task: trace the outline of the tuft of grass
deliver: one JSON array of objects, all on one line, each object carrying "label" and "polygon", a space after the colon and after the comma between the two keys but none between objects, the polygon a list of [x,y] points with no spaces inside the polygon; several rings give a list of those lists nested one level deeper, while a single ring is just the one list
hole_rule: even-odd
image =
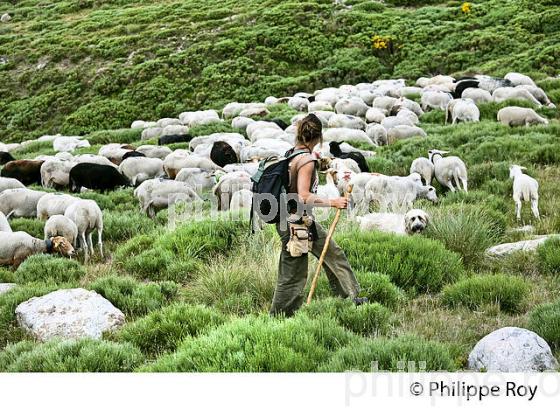
[{"label": "tuft of grass", "polygon": [[406,301],[406,295],[402,290],[392,283],[390,278],[388,275],[375,272],[357,271],[356,276],[361,288],[360,296],[367,297],[370,303],[376,302],[387,307],[392,308]]},{"label": "tuft of grass", "polygon": [[10,226],[14,232],[21,231],[25,232],[36,238],[40,239],[44,238],[44,231],[45,221],[40,220],[36,219],[24,218],[15,218],[10,220]]},{"label": "tuft of grass", "polygon": [[463,272],[463,267],[459,255],[444,248],[442,244],[434,240],[427,239],[420,236],[399,236],[391,234],[376,232],[362,232],[350,231],[338,235],[336,239],[346,254],[352,266],[356,269],[387,274],[396,285],[408,291],[415,292],[438,292],[444,284],[456,281]]},{"label": "tuft of grass", "polygon": [[15,273],[15,279],[17,283],[24,284],[34,282],[45,282],[57,284],[63,283],[76,284],[85,276],[86,272],[83,266],[75,260],[66,259],[49,255],[35,255],[28,258],[20,265]]},{"label": "tuft of grass", "polygon": [[530,312],[529,319],[528,328],[536,333],[548,342],[552,347],[556,349],[560,347],[560,300],[554,301],[556,302],[539,305]]},{"label": "tuft of grass", "polygon": [[451,307],[463,306],[473,310],[482,308],[484,305],[493,304],[497,304],[502,311],[510,313],[514,313],[522,311],[525,305],[525,300],[528,295],[530,288],[529,284],[521,278],[509,275],[498,274],[496,275],[483,275],[470,277],[448,286],[442,292],[441,299],[443,303]]},{"label": "tuft of grass", "polygon": [[407,371],[411,372],[418,371],[453,371],[457,370],[456,362],[450,348],[442,343],[427,340],[412,335],[404,336],[393,339],[378,338],[372,339],[358,339],[336,352],[328,362],[319,367],[319,371],[328,372],[361,371],[365,372],[378,371]]},{"label": "tuft of grass", "polygon": [[539,271],[544,274],[553,274],[555,275],[560,273],[560,238],[552,238],[547,240],[544,244],[537,248],[537,259],[538,263]]},{"label": "tuft of grass", "polygon": [[26,341],[7,346],[0,354],[0,371],[5,372],[130,372],[143,363],[144,359],[140,351],[131,344],[88,339],[74,340],[59,340],[55,339],[42,344]]},{"label": "tuft of grass", "polygon": [[200,305],[192,305],[180,303],[168,306],[150,313],[144,317],[126,325],[111,337],[118,341],[128,342],[137,347],[146,355],[152,357],[175,350],[183,340],[190,336],[197,337],[226,322],[226,317],[215,309]]},{"label": "tuft of grass", "polygon": [[104,225],[104,238],[109,241],[121,242],[122,241],[128,240],[139,234],[149,233],[157,228],[154,221],[138,210],[133,211],[129,210],[125,211],[116,210],[114,211],[105,211],[103,215]]},{"label": "tuft of grass", "polygon": [[97,279],[88,288],[97,292],[108,300],[128,316],[138,317],[163,307],[174,301],[178,296],[179,288],[177,284],[173,282],[143,283],[139,282],[132,277],[111,275]]},{"label": "tuft of grass", "polygon": [[195,339],[187,338],[174,354],[161,356],[157,361],[140,369],[142,371],[161,372],[308,372],[316,370],[319,364],[325,361],[337,350],[353,340],[356,336],[339,326],[333,319],[325,318],[311,319],[303,315],[288,319],[274,318],[267,315],[257,317],[251,316],[233,320]]}]

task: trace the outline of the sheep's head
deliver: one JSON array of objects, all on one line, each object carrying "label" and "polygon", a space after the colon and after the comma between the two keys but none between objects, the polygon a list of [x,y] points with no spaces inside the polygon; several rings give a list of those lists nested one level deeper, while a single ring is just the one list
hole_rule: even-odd
[{"label": "sheep's head", "polygon": [[433,162],[433,158],[435,155],[439,155],[442,156],[449,153],[449,151],[438,150],[436,149],[432,149],[428,151],[428,156],[430,161]]},{"label": "sheep's head", "polygon": [[65,238],[60,236],[56,236],[51,238],[50,239],[52,243],[52,253],[58,253],[64,256],[69,257],[73,256],[75,252],[74,248],[70,242]]},{"label": "sheep's head", "polygon": [[511,165],[509,169],[509,173],[510,179],[514,179],[515,176],[523,173],[522,171],[527,169],[524,167],[517,165]]},{"label": "sheep's head", "polygon": [[425,188],[427,188],[426,195],[426,199],[434,203],[437,203],[438,201],[436,190],[433,186],[429,185]]}]

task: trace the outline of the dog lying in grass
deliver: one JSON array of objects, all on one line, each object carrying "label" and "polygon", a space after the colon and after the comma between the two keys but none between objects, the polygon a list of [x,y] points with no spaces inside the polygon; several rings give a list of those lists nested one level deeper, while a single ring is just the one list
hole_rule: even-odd
[{"label": "dog lying in grass", "polygon": [[355,219],[359,222],[361,230],[376,230],[403,235],[410,235],[423,232],[427,227],[430,219],[427,213],[419,209],[413,209],[404,214],[390,213],[371,213],[363,216],[359,216]]}]

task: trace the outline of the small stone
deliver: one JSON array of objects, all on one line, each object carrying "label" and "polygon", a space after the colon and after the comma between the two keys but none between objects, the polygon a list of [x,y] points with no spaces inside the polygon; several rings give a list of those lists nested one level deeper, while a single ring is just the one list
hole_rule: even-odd
[{"label": "small stone", "polygon": [[10,21],[12,18],[9,13],[5,13],[0,17],[0,21],[3,23],[6,23]]},{"label": "small stone", "polygon": [[0,283],[0,295],[5,293],[17,286],[16,284],[12,283]]},{"label": "small stone", "polygon": [[533,239],[529,240],[525,240],[517,242],[500,244],[487,249],[486,253],[491,256],[496,256],[496,257],[508,255],[515,252],[522,251],[534,251],[541,245],[545,243],[548,238],[559,236],[557,235],[543,235]]}]

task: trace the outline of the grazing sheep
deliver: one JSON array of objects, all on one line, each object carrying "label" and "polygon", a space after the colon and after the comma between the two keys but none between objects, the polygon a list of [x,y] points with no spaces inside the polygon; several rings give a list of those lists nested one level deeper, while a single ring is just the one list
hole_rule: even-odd
[{"label": "grazing sheep", "polygon": [[332,128],[345,128],[361,130],[365,130],[367,124],[360,118],[355,116],[344,114],[333,114],[328,120],[327,127]]},{"label": "grazing sheep", "polygon": [[332,159],[328,158],[325,160],[330,168],[339,172],[347,171],[351,171],[354,173],[361,173],[358,163],[351,158],[346,158],[344,159],[340,158],[336,158]]},{"label": "grazing sheep", "polygon": [[531,209],[533,214],[536,219],[540,219],[538,207],[538,202],[539,196],[538,192],[539,184],[535,179],[523,173],[526,168],[518,165],[512,165],[510,168],[510,177],[513,181],[513,197],[516,207],[516,217],[519,221],[521,218],[521,213],[522,201],[531,201]]},{"label": "grazing sheep", "polygon": [[366,111],[365,118],[368,123],[381,123],[381,122],[385,117],[385,111],[378,108],[373,107],[371,108],[370,108]]},{"label": "grazing sheep", "polygon": [[333,111],[334,109],[332,105],[329,102],[325,101],[315,101],[308,104],[308,112],[311,113],[317,111]]},{"label": "grazing sheep", "polygon": [[379,96],[381,97],[376,97],[373,101],[372,106],[373,108],[377,108],[385,111],[386,112],[390,112],[394,104],[395,105],[396,104],[398,99],[393,97],[383,96]]},{"label": "grazing sheep", "polygon": [[10,225],[4,213],[0,212],[0,232],[12,232],[11,226]]},{"label": "grazing sheep", "polygon": [[383,211],[390,209],[394,210],[407,209],[411,209],[415,200],[422,198],[428,199],[433,202],[437,202],[438,198],[434,187],[430,185],[424,186],[418,183],[419,176],[414,174],[408,177],[378,176],[370,179],[365,186],[365,196],[366,204],[374,202],[379,204],[379,209]]},{"label": "grazing sheep", "polygon": [[355,161],[359,168],[358,172],[369,172],[369,167],[363,154],[359,152],[343,152],[341,148],[341,143],[332,140],[329,144],[330,151],[333,156],[337,158],[344,159],[351,159]]},{"label": "grazing sheep", "polygon": [[[79,200],[72,203],[67,209],[63,215],[74,222],[77,228],[80,247],[85,252],[85,261],[87,262],[90,254],[93,255],[94,251],[92,239],[93,230],[97,230],[98,238],[98,248],[102,259],[103,257],[103,244],[102,240],[103,228],[103,215],[101,210],[95,201],[91,200]],[[89,247],[89,254],[88,252],[88,245]]]},{"label": "grazing sheep", "polygon": [[156,178],[164,176],[163,165],[163,161],[158,158],[136,157],[132,157],[124,160],[119,166],[119,172],[131,181],[132,185],[135,186],[148,179]]},{"label": "grazing sheep", "polygon": [[75,223],[64,215],[52,215],[47,221],[44,228],[44,238],[45,240],[52,237],[63,237],[71,243],[74,248],[77,246],[78,229]]},{"label": "grazing sheep", "polygon": [[477,104],[491,102],[492,100],[492,96],[489,91],[478,88],[466,88],[461,94],[461,98],[469,98]]},{"label": "grazing sheep", "polygon": [[32,218],[37,216],[37,205],[40,198],[47,194],[44,192],[31,190],[26,188],[17,188],[15,189],[9,189],[0,193],[0,210],[7,218],[14,217],[27,217]]},{"label": "grazing sheep", "polygon": [[265,117],[269,115],[270,115],[270,111],[265,107],[249,107],[244,109],[239,113],[239,116],[252,118],[250,117]]},{"label": "grazing sheep", "polygon": [[288,99],[288,106],[296,110],[297,111],[307,111],[308,109],[309,100],[307,98],[299,97],[292,97]]},{"label": "grazing sheep", "polygon": [[434,175],[440,184],[448,188],[453,192],[455,192],[454,182],[457,189],[461,190],[461,183],[465,192],[467,192],[467,185],[468,181],[466,165],[460,158],[455,156],[443,157],[443,155],[449,153],[446,151],[437,150],[433,149],[428,152],[430,161],[434,164]]},{"label": "grazing sheep", "polygon": [[83,137],[71,137],[61,136],[53,139],[53,149],[57,152],[72,152],[78,148],[87,148],[91,146],[89,141],[81,139]]},{"label": "grazing sheep", "polygon": [[414,126],[414,123],[408,118],[401,116],[402,117],[396,116],[388,116],[382,120],[381,125],[387,130],[389,130],[397,126],[403,125],[410,126]]},{"label": "grazing sheep", "polygon": [[399,112],[404,109],[411,111],[418,117],[424,114],[424,112],[421,107],[418,103],[405,97],[401,97],[396,101],[391,110],[391,114],[395,114]]},{"label": "grazing sheep", "polygon": [[139,200],[141,210],[151,217],[154,217],[158,210],[166,208],[170,205],[182,201],[192,202],[201,200],[192,187],[188,183],[172,180],[151,179],[144,182],[134,190],[134,194]]},{"label": "grazing sheep", "polygon": [[493,102],[499,103],[508,100],[526,100],[538,106],[543,105],[527,90],[522,88],[502,87],[496,89],[492,94]]},{"label": "grazing sheep", "polygon": [[69,185],[69,175],[72,168],[76,163],[70,161],[50,160],[46,160],[40,168],[41,180],[43,188],[62,188]]},{"label": "grazing sheep", "polygon": [[238,116],[234,118],[233,118],[231,122],[231,127],[234,128],[238,129],[242,131],[246,131],[247,126],[252,123],[256,121],[251,118]]},{"label": "grazing sheep", "polygon": [[429,109],[437,109],[443,111],[446,109],[448,103],[452,100],[452,96],[448,93],[439,91],[427,91],[422,94],[421,101],[421,107],[425,112]]},{"label": "grazing sheep", "polygon": [[451,116],[452,124],[454,124],[458,121],[469,122],[479,122],[480,118],[480,112],[474,101],[466,98],[461,98],[450,101],[446,109],[445,123],[447,124],[449,115]]},{"label": "grazing sheep", "polygon": [[340,193],[334,181],[334,175],[338,172],[333,169],[328,169],[325,174],[326,176],[326,185],[319,185],[317,188],[317,195],[323,197],[330,199],[340,197]]},{"label": "grazing sheep", "polygon": [[499,110],[497,114],[497,120],[504,125],[512,127],[513,126],[524,125],[528,127],[533,124],[539,124],[548,125],[548,120],[538,115],[533,109],[513,106],[508,106],[510,107],[505,107]]},{"label": "grazing sheep", "polygon": [[421,157],[414,160],[411,165],[410,170],[410,174],[416,173],[420,175],[424,181],[424,185],[431,185],[432,180],[434,175],[434,165],[429,159],[424,157]]},{"label": "grazing sheep", "polygon": [[149,158],[158,158],[163,160],[173,151],[168,147],[164,146],[146,145],[142,145],[137,148],[136,151],[142,153]]},{"label": "grazing sheep", "polygon": [[111,166],[102,165],[87,163],[81,163],[74,166],[70,171],[69,180],[70,190],[73,192],[80,192],[81,188],[96,189],[102,192],[109,190],[113,190],[118,187],[129,186],[131,182],[115,168]]},{"label": "grazing sheep", "polygon": [[547,106],[550,108],[556,108],[555,104],[552,103],[546,94],[543,89],[536,86],[528,85],[518,85],[516,88],[524,89],[530,92],[533,96],[536,99],[542,104]]},{"label": "grazing sheep", "polygon": [[397,125],[387,131],[387,138],[388,144],[392,144],[398,140],[411,138],[414,137],[427,137],[426,132],[421,128],[416,126],[402,125]]},{"label": "grazing sheep", "polygon": [[340,128],[331,128],[324,131],[323,134],[324,141],[328,142],[332,141],[341,142],[350,142],[352,141],[365,143],[372,146],[376,146],[375,145],[371,138],[364,131],[356,129]]},{"label": "grazing sheep", "polygon": [[179,120],[185,125],[189,127],[196,127],[194,126],[204,125],[221,122],[221,120],[216,110],[203,110],[202,111],[184,112],[179,115]]},{"label": "grazing sheep", "polygon": [[43,240],[35,238],[24,232],[0,232],[0,265],[12,266],[16,269],[26,259],[30,256],[37,254],[48,253],[57,253],[70,258],[74,253],[74,249],[70,242],[63,237],[53,237]]},{"label": "grazing sheep", "polygon": [[246,172],[250,175],[253,176],[257,172],[259,167],[259,163],[257,162],[244,162],[246,163],[229,164],[224,167],[224,171],[227,173],[230,173],[238,171],[242,171]]},{"label": "grazing sheep", "polygon": [[368,124],[366,131],[366,135],[378,146],[387,145],[388,143],[387,134],[387,130],[380,124]]},{"label": "grazing sheep", "polygon": [[68,207],[73,203],[80,199],[70,195],[57,193],[48,193],[40,198],[37,204],[37,218],[41,220],[46,220],[50,217],[54,215],[63,215]]},{"label": "grazing sheep", "polygon": [[250,211],[252,206],[253,194],[251,190],[247,189],[241,189],[241,190],[234,192],[231,197],[230,206],[230,211],[234,212],[238,212],[242,210]]},{"label": "grazing sheep", "polygon": [[403,235],[411,235],[423,232],[428,225],[430,219],[427,213],[419,209],[412,209],[404,214],[390,213],[371,213],[363,216],[359,216],[356,218],[360,225],[360,229],[364,231],[371,230],[376,230]]},{"label": "grazing sheep", "polygon": [[233,172],[222,176],[213,189],[213,194],[218,198],[218,210],[227,211],[229,208],[232,194],[243,189],[251,190],[252,186],[251,176],[245,172],[241,171],[239,172]]},{"label": "grazing sheep", "polygon": [[350,98],[345,98],[341,99],[336,103],[334,107],[337,114],[342,114],[351,115],[359,117],[364,117],[369,107],[361,98],[357,97],[352,97]]},{"label": "grazing sheep", "polygon": [[26,185],[30,185],[36,183],[41,185],[41,175],[40,171],[43,161],[25,160],[15,160],[5,164],[0,173],[2,177],[14,178]]},{"label": "grazing sheep", "polygon": [[151,127],[149,127],[144,129],[141,134],[141,139],[142,141],[151,139],[158,138],[160,137],[163,131],[163,128],[155,126]]},{"label": "grazing sheep", "polygon": [[82,163],[96,164],[98,165],[111,166],[116,169],[119,167],[115,163],[111,162],[108,158],[100,155],[90,154],[83,154],[78,156],[74,157],[72,161],[77,164]]},{"label": "grazing sheep", "polygon": [[156,121],[156,126],[162,128],[164,128],[170,125],[182,125],[182,122],[177,118],[162,118]]},{"label": "grazing sheep", "polygon": [[0,152],[0,165],[4,165],[9,162],[12,161],[16,160],[15,159],[9,152],[1,151]]},{"label": "grazing sheep", "polygon": [[407,108],[402,108],[397,112],[396,117],[399,118],[404,118],[408,120],[413,125],[418,125],[420,121],[419,120],[418,116],[412,111]]},{"label": "grazing sheep", "polygon": [[189,154],[188,151],[182,150],[177,150],[165,158],[163,164],[163,168],[168,177],[174,179],[178,173],[183,168],[198,168],[209,171],[222,170],[222,168],[217,165],[211,160],[208,158],[193,154]]},{"label": "grazing sheep", "polygon": [[529,76],[522,74],[514,72],[509,72],[511,73],[507,73],[504,77],[505,80],[509,80],[512,84],[513,86],[524,85],[536,86],[534,82]]},{"label": "grazing sheep", "polygon": [[0,193],[6,190],[11,189],[25,188],[25,185],[18,180],[14,178],[0,177]]},{"label": "grazing sheep", "polygon": [[196,192],[199,193],[203,191],[211,188],[217,183],[217,179],[214,172],[221,172],[219,171],[211,171],[203,170],[199,168],[182,168],[176,176],[175,181],[183,182],[187,184]]}]

